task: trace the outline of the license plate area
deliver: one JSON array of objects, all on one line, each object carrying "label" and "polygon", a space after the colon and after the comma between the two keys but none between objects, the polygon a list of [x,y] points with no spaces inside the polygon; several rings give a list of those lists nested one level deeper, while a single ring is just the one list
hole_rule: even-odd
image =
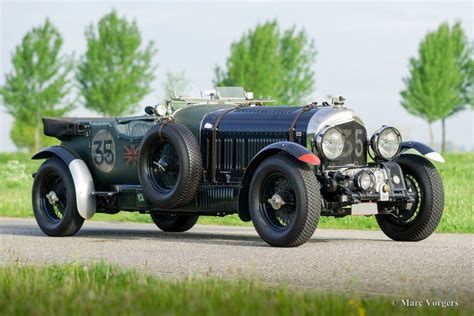
[{"label": "license plate area", "polygon": [[351,210],[351,215],[359,216],[362,215],[373,215],[378,214],[378,212],[377,203],[369,202],[365,202],[367,203],[363,203],[353,204]]}]

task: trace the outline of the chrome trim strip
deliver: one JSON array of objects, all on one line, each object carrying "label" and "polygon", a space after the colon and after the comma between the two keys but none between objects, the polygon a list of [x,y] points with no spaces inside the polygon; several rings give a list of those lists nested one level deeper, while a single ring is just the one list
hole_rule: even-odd
[{"label": "chrome trim strip", "polygon": [[442,163],[446,162],[445,161],[445,159],[438,153],[434,151],[426,154],[425,155],[428,159]]},{"label": "chrome trim strip", "polygon": [[332,125],[337,126],[335,125],[343,124],[348,122],[355,121],[363,126],[364,126],[363,122],[359,117],[355,116],[353,110],[341,107],[336,108],[332,106],[328,106],[317,109],[319,110],[314,113],[310,120],[309,120],[306,133],[307,133],[307,148],[312,148],[312,143],[314,138],[325,126]]}]

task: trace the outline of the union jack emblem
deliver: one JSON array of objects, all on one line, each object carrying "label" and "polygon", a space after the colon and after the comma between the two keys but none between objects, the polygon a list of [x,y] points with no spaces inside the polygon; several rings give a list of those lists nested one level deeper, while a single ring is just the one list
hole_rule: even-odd
[{"label": "union jack emblem", "polygon": [[133,166],[135,166],[137,163],[138,162],[139,150],[138,146],[134,144],[130,144],[132,145],[125,145],[124,148],[124,157],[126,165]]}]

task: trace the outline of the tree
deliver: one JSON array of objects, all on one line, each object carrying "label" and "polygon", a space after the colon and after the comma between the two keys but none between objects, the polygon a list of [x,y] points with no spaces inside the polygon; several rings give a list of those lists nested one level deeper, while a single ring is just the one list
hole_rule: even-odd
[{"label": "tree", "polygon": [[116,116],[131,113],[135,111],[140,100],[151,91],[150,86],[155,77],[154,72],[157,66],[152,64],[152,58],[157,52],[152,41],[142,48],[142,38],[136,22],[129,23],[125,18],[119,18],[115,10],[100,19],[97,26],[91,25],[86,29],[87,49],[78,66],[77,78],[85,107],[107,116]]},{"label": "tree", "polygon": [[471,57],[468,63],[467,68],[467,74],[465,83],[463,89],[463,94],[465,99],[465,103],[471,108],[469,109],[474,109],[474,60],[472,57],[472,55],[474,51],[474,45],[471,44]]},{"label": "tree", "polygon": [[[13,124],[12,128],[10,132],[10,136],[17,148],[22,149],[26,149],[30,152],[34,150],[36,153],[37,149],[35,147],[35,135],[36,129],[34,125],[25,122],[20,120],[15,120]],[[40,146],[45,147],[59,144],[58,140],[52,137],[46,136],[44,134],[40,134]]]},{"label": "tree", "polygon": [[226,62],[226,70],[221,69],[218,65],[215,69],[215,77],[214,82],[216,86],[243,86],[246,91],[253,91],[256,97],[272,96],[280,104],[302,104],[309,94],[314,91],[315,79],[315,74],[312,68],[315,61],[316,52],[314,41],[309,39],[304,30],[297,31],[295,26],[281,32],[276,20],[257,25],[257,26],[242,36],[240,40],[231,44],[230,54]]},{"label": "tree", "polygon": [[165,92],[165,98],[169,98],[173,96],[174,92],[179,94],[188,92],[191,87],[191,82],[187,79],[184,71],[176,72],[177,73],[169,72],[166,73],[166,79],[163,84],[163,88]]},{"label": "tree", "polygon": [[13,70],[6,75],[5,85],[0,88],[0,94],[4,105],[8,113],[14,117],[15,121],[14,131],[12,131],[12,138],[17,147],[37,151],[43,143],[41,133],[41,118],[47,116],[61,116],[73,109],[73,102],[66,99],[72,87],[71,78],[73,63],[72,56],[60,55],[63,41],[59,32],[47,18],[43,25],[34,28],[26,34],[12,55]]},{"label": "tree", "polygon": [[428,33],[420,44],[417,58],[410,58],[409,65],[410,74],[408,78],[404,78],[405,88],[401,93],[401,104],[409,113],[423,118],[428,122],[430,133],[430,144],[434,147],[434,140],[432,128],[432,123],[438,120],[442,121],[442,140],[441,151],[444,152],[446,131],[445,121],[448,117],[461,110],[472,100],[472,45],[468,40],[459,22],[450,27],[447,23],[442,23],[435,32]]}]

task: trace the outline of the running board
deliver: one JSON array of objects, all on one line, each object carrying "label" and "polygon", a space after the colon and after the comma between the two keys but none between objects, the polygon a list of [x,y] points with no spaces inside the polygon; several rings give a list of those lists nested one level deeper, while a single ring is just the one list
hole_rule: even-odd
[{"label": "running board", "polygon": [[113,196],[120,193],[136,193],[141,192],[141,186],[139,185],[134,185],[123,184],[119,185],[112,185],[110,189],[114,190],[112,191],[96,191],[92,192],[92,195],[97,196],[103,196],[108,197]]}]

